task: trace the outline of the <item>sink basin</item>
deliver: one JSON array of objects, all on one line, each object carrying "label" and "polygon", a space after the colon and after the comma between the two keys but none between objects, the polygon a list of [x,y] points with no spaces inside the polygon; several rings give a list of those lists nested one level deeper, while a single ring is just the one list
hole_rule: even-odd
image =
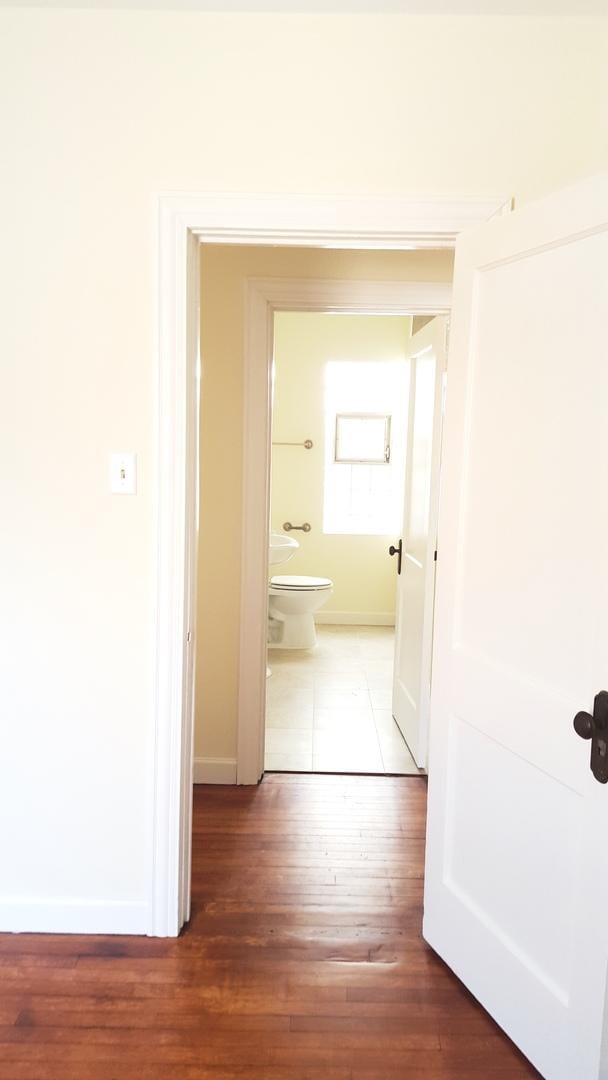
[{"label": "sink basin", "polygon": [[276,532],[271,532],[269,546],[269,564],[272,566],[287,562],[295,553],[299,546],[298,541],[284,533]]}]

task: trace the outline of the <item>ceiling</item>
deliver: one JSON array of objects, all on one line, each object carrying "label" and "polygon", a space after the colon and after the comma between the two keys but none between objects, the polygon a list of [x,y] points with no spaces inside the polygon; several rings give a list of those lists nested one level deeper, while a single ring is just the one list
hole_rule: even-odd
[{"label": "ceiling", "polygon": [[580,15],[608,15],[608,0],[0,0],[0,7],[11,7],[115,9],[193,10],[224,12],[363,13],[385,13],[467,15],[527,15],[531,16]]}]

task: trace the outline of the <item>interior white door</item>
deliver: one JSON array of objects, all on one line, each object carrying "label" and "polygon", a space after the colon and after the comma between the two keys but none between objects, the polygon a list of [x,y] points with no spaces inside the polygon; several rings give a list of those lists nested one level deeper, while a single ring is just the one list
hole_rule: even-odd
[{"label": "interior white door", "polygon": [[572,721],[578,710],[591,710],[595,693],[608,688],[608,365],[605,352],[608,305],[608,178],[598,178],[478,228],[458,242],[443,452],[430,736],[429,799],[424,936],[548,1080],[597,1080],[608,1075],[604,1038],[608,934],[607,787],[590,773],[589,743],[577,738]]},{"label": "interior white door", "polygon": [[400,572],[398,576],[393,694],[393,715],[418,766],[426,767],[427,759],[435,579],[442,417],[442,403],[445,371],[447,318],[440,316],[433,319],[411,337],[408,347],[410,378],[403,521],[401,539]]}]

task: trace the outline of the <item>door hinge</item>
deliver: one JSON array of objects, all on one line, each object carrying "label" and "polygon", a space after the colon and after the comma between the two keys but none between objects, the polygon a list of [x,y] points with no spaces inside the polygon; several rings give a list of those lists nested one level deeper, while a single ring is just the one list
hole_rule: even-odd
[{"label": "door hinge", "polygon": [[435,550],[434,553],[434,560],[436,563],[437,559],[437,550]]},{"label": "door hinge", "polygon": [[188,630],[187,633],[186,638],[186,642],[189,643],[191,642],[192,634],[191,635],[191,630]]}]

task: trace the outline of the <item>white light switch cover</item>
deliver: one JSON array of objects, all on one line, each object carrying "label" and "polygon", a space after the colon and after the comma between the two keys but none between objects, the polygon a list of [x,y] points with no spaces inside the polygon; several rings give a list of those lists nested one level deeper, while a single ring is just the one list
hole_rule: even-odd
[{"label": "white light switch cover", "polygon": [[117,452],[111,454],[110,463],[110,491],[114,494],[135,495],[137,488],[137,457],[135,453]]}]

